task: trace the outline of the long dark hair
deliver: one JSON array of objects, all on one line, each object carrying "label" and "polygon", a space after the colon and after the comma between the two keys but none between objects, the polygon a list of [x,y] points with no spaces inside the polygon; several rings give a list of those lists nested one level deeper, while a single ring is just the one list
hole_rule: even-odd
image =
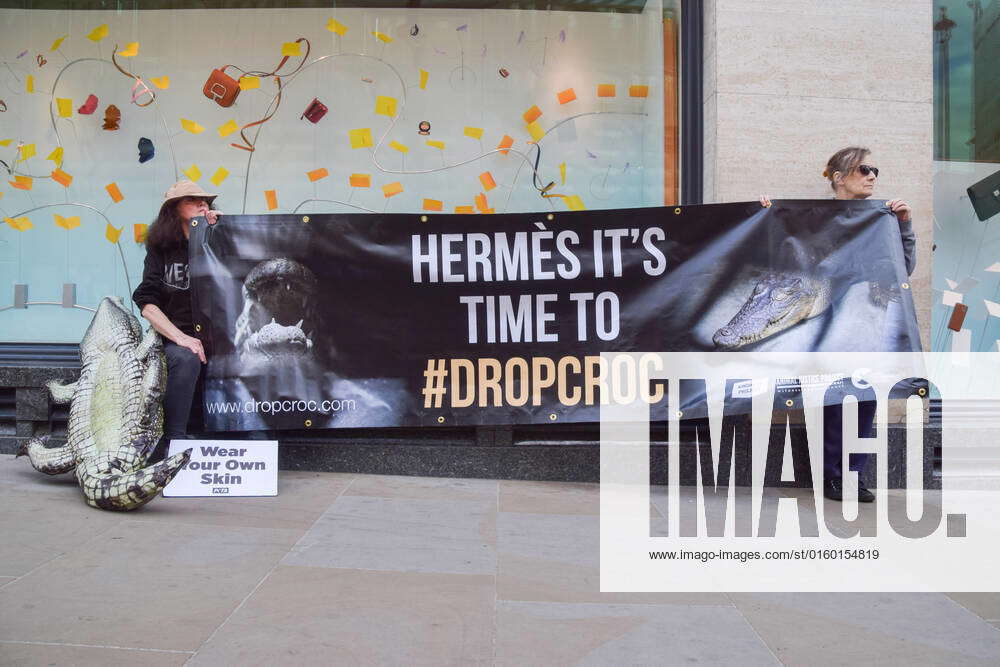
[{"label": "long dark hair", "polygon": [[148,248],[164,251],[181,245],[184,241],[183,226],[183,220],[178,211],[178,207],[183,198],[165,203],[161,208],[157,217],[148,229],[145,243]]}]

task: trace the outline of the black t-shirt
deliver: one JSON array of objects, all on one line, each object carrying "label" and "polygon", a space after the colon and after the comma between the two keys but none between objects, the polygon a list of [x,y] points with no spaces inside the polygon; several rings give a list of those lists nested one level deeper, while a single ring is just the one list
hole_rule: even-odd
[{"label": "black t-shirt", "polygon": [[140,310],[147,304],[154,304],[162,311],[176,327],[188,335],[195,336],[192,313],[188,257],[188,242],[185,238],[178,244],[165,249],[147,247],[142,281],[131,296]]}]

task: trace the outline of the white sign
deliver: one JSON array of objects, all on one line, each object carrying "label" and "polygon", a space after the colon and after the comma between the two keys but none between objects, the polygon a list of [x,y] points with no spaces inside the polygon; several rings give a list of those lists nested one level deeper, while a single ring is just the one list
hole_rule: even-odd
[{"label": "white sign", "polygon": [[189,448],[193,449],[190,461],[163,490],[164,497],[243,496],[277,496],[277,441],[197,440],[172,440],[169,449],[169,455],[177,454]]}]

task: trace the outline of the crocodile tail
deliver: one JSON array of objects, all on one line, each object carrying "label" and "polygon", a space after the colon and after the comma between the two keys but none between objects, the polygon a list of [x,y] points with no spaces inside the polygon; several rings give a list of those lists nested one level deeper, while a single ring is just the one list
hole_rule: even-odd
[{"label": "crocodile tail", "polygon": [[91,465],[82,466],[78,473],[78,478],[88,505],[105,510],[125,511],[137,509],[154,498],[189,461],[193,450],[188,449],[151,466],[134,470],[115,472],[111,470],[104,472]]},{"label": "crocodile tail", "polygon": [[71,449],[68,445],[52,448],[45,447],[50,437],[46,435],[41,437],[34,437],[28,440],[17,452],[17,456],[27,455],[33,467],[40,472],[50,475],[62,474],[71,471],[75,466],[75,457]]}]

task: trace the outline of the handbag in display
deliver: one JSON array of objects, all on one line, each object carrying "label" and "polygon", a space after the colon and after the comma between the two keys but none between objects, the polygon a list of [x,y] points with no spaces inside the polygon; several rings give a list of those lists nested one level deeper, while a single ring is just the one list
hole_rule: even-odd
[{"label": "handbag in display", "polygon": [[324,117],[328,110],[327,106],[318,100],[318,98],[314,98],[312,102],[308,106],[300,118],[300,120],[304,118],[315,124]]},{"label": "handbag in display", "polygon": [[225,73],[225,69],[232,65],[226,65],[221,68],[213,69],[203,88],[204,95],[213,100],[222,107],[230,107],[235,101],[240,91],[239,82]]}]

